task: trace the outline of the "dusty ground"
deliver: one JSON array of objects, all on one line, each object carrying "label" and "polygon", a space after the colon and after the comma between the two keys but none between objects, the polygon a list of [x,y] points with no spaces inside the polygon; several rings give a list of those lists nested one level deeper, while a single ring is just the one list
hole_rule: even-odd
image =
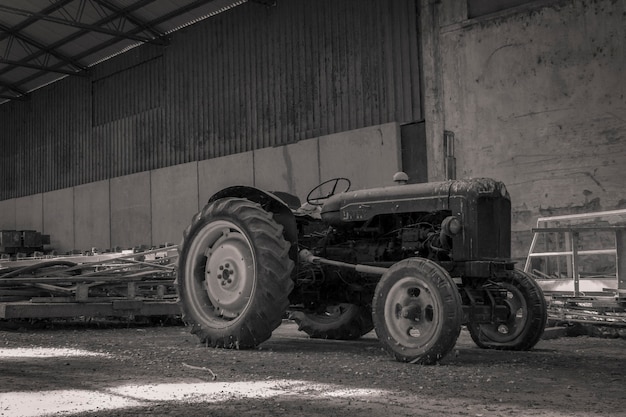
[{"label": "dusty ground", "polygon": [[76,415],[91,416],[342,416],[626,416],[626,339],[593,338],[586,336],[543,340],[530,352],[504,352],[478,349],[464,330],[454,352],[435,367],[396,363],[382,351],[373,332],[354,342],[311,340],[291,322],[284,322],[271,339],[252,351],[206,349],[182,326],[116,328],[87,326],[57,326],[51,329],[0,330],[0,416]]}]

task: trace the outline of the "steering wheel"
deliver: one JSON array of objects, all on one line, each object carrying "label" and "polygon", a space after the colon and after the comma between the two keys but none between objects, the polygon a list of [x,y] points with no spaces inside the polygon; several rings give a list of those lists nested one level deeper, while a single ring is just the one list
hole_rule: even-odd
[{"label": "steering wheel", "polygon": [[[346,192],[350,189],[351,181],[346,178],[338,177],[323,182],[310,191],[306,198],[307,203],[317,206],[321,206],[325,200],[336,194]],[[317,197],[313,197],[314,193],[318,195]],[[338,189],[342,191],[337,191]]]}]

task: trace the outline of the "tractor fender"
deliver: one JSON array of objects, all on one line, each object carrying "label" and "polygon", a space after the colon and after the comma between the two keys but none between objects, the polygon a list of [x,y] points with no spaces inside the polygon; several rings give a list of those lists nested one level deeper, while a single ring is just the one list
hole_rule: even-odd
[{"label": "tractor fender", "polygon": [[297,226],[295,217],[290,207],[285,201],[274,194],[251,186],[231,186],[216,193],[209,199],[208,203],[224,198],[232,197],[237,198],[243,198],[259,204],[268,212],[272,213],[275,221],[283,226],[283,235],[287,241],[291,243],[290,257],[295,261],[297,260],[298,234]]}]

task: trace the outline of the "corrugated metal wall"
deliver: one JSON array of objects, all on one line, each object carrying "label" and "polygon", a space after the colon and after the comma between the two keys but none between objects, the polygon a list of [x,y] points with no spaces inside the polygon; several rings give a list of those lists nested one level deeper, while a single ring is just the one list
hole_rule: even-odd
[{"label": "corrugated metal wall", "polygon": [[250,2],[176,33],[168,47],[144,46],[96,66],[89,77],[68,78],[31,94],[31,100],[0,105],[2,159],[0,199],[12,198],[177,164],[295,142],[300,140],[394,121],[409,122],[422,119],[416,0],[278,0],[276,8]]}]

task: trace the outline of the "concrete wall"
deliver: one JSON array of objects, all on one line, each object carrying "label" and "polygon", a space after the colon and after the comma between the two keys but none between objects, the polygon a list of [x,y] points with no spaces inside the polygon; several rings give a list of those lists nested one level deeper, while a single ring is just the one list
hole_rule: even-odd
[{"label": "concrete wall", "polygon": [[[527,252],[531,229],[539,216],[608,210],[626,207],[626,182],[622,176],[626,160],[626,59],[624,45],[626,37],[625,2],[608,0],[587,1],[579,0],[534,2],[527,6],[468,21],[463,0],[445,0],[439,4],[424,4],[422,19],[436,23],[430,27],[437,33],[427,33],[425,38],[435,49],[425,54],[425,67],[432,70],[425,77],[428,92],[426,109],[437,115],[431,120],[430,147],[435,161],[442,161],[441,139],[444,130],[454,131],[458,177],[495,177],[505,182],[511,194],[513,205],[513,256],[522,257]],[[441,175],[436,167],[432,174]]]},{"label": "concrete wall", "polygon": [[111,241],[113,246],[135,246],[143,244],[149,245],[153,242],[152,235],[151,184],[151,172],[147,171],[126,176],[110,179],[110,219]]},{"label": "concrete wall", "polygon": [[183,232],[190,222],[192,216],[204,206],[211,195],[223,188],[233,185],[249,185],[272,191],[285,191],[297,195],[303,202],[310,190],[322,181],[337,176],[351,178],[354,188],[392,185],[392,175],[401,168],[399,127],[395,122],[302,141],[285,146],[269,148],[149,171],[40,194],[0,202],[0,229],[36,230],[51,236],[51,248],[61,253],[73,250],[104,249],[114,247],[128,248],[140,245],[152,246],[167,243],[179,244]]},{"label": "concrete wall", "polygon": [[247,185],[254,186],[254,152],[247,152],[198,162],[198,192],[199,196],[197,209],[199,210],[207,202],[210,197],[218,191],[229,186],[236,185]]},{"label": "concrete wall", "polygon": [[35,230],[39,231],[43,230],[43,194],[36,194],[15,199],[15,230]]},{"label": "concrete wall", "polygon": [[16,214],[16,201],[17,200],[13,199],[8,200],[0,201],[0,230],[15,230]]},{"label": "concrete wall", "polygon": [[[41,215],[43,219],[43,225],[41,229],[34,229],[43,231],[42,233],[50,235],[50,242],[52,247],[66,249],[66,242],[74,242],[75,225],[74,206],[74,190],[70,188],[50,192],[43,193],[42,210]],[[27,227],[19,227],[22,229]]]},{"label": "concrete wall", "polygon": [[74,192],[74,233],[75,239],[72,248],[90,249],[91,248],[111,248],[110,217],[110,181],[100,181],[79,186],[73,188]]},{"label": "concrete wall", "polygon": [[180,165],[157,170],[151,172],[151,196],[152,242],[169,243],[179,243],[182,232],[188,225],[191,217],[198,209],[198,174],[197,163],[188,163]]}]

